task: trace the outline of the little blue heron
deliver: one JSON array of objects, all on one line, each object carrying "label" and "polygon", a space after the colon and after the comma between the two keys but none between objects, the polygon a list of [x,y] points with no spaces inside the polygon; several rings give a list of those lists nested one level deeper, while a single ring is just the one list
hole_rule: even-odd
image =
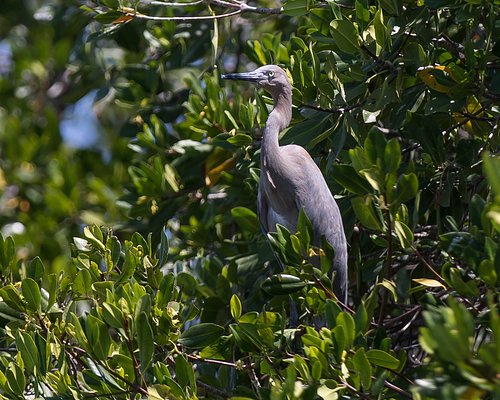
[{"label": "little blue heron", "polygon": [[258,209],[261,226],[265,233],[276,231],[276,224],[284,225],[291,233],[296,233],[299,213],[301,208],[312,223],[314,236],[312,244],[319,245],[321,237],[325,237],[334,250],[334,257],[331,273],[335,273],[334,282],[334,291],[340,301],[347,302],[348,275],[347,270],[347,245],[340,211],[319,168],[305,149],[297,145],[279,146],[278,134],[290,124],[292,113],[292,86],[286,72],[276,65],[266,65],[251,72],[226,74],[221,78],[253,82],[271,94],[274,105],[265,125],[261,147],[261,173],[258,192]]}]

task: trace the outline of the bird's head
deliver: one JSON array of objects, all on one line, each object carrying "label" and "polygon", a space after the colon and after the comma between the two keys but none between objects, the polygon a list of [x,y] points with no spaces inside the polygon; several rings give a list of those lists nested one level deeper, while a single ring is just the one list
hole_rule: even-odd
[{"label": "bird's head", "polygon": [[222,79],[226,79],[248,81],[254,83],[268,92],[275,98],[280,94],[286,92],[291,93],[291,84],[287,74],[283,69],[275,65],[266,65],[253,70],[255,71],[240,73],[234,73],[222,75]]}]

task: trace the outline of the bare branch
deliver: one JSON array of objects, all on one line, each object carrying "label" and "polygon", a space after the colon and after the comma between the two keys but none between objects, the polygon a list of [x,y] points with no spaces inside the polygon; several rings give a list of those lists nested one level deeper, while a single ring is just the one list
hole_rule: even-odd
[{"label": "bare branch", "polygon": [[197,1],[189,2],[174,2],[154,1],[145,1],[143,2],[149,5],[161,6],[174,7],[182,7],[195,6],[201,4],[205,2],[205,0],[195,0]]},{"label": "bare branch", "polygon": [[235,11],[222,14],[213,15],[195,16],[173,16],[169,17],[153,16],[142,14],[142,13],[126,11],[124,13],[125,15],[130,17],[149,20],[156,21],[183,21],[206,20],[211,20],[224,18],[234,16],[242,13],[241,9]]},{"label": "bare branch", "polygon": [[185,21],[208,20],[212,20],[225,18],[248,12],[267,15],[278,14],[282,13],[282,8],[268,8],[251,6],[243,2],[236,0],[196,0],[192,2],[166,2],[158,0],[154,0],[150,1],[144,1],[143,4],[158,6],[185,7],[190,6],[196,6],[204,3],[215,6],[222,7],[235,10],[230,12],[226,12],[219,14],[192,16],[185,15],[183,16],[155,16],[142,13],[133,8],[127,7],[122,7],[120,11],[122,11],[126,17],[143,19],[155,21]]}]

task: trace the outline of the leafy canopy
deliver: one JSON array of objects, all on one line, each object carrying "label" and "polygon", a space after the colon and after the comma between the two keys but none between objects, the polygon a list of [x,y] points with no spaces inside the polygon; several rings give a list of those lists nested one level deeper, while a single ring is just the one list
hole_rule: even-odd
[{"label": "leafy canopy", "polygon": [[[498,317],[500,205],[499,117],[500,89],[499,1],[472,0],[374,1],[285,1],[282,10],[265,1],[255,6],[218,0],[184,5],[157,2],[106,0],[77,2],[5,1],[0,7],[0,219],[3,233],[0,237],[0,396],[7,398],[45,397],[170,398],[414,398],[477,399],[498,397],[500,323]],[[326,276],[332,250],[310,248],[311,223],[302,216],[297,233],[281,229],[271,236],[272,249],[260,232],[256,212],[256,187],[259,177],[259,137],[272,101],[246,84],[221,83],[219,73],[250,69],[271,62],[286,67],[294,83],[293,122],[281,135],[281,142],[304,145],[319,165],[340,206],[349,243],[350,303],[346,308],[337,301]],[[82,98],[94,102],[83,114],[89,119],[97,115],[99,135],[86,150],[60,138],[68,117]],[[322,268],[315,268],[304,260],[313,251],[320,255]],[[91,130],[82,121],[77,134],[87,135]],[[284,271],[276,264],[273,251],[285,262]]]}]

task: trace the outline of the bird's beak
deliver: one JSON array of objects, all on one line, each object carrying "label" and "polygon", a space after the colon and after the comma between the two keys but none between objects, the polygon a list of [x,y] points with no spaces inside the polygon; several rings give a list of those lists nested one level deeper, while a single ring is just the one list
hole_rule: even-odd
[{"label": "bird's beak", "polygon": [[262,74],[252,71],[253,72],[235,73],[221,75],[222,79],[235,80],[247,81],[252,82],[257,82],[262,79]]}]

